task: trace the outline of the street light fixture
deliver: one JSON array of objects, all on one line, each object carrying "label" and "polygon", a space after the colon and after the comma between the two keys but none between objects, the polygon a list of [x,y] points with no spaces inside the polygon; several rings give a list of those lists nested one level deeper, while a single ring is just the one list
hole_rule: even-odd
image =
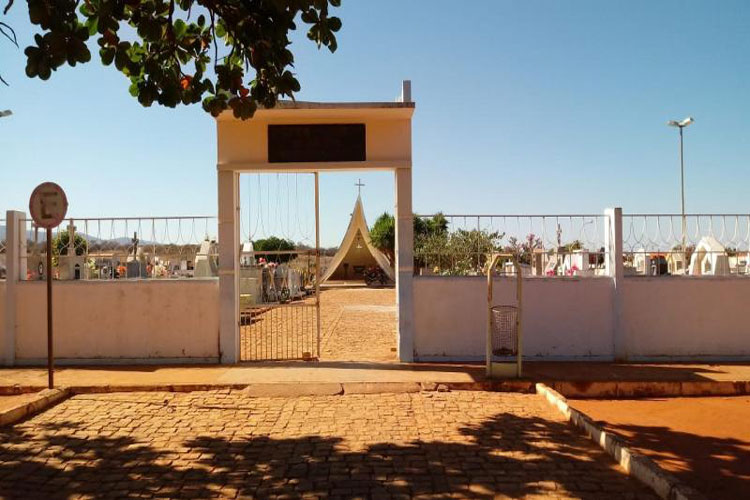
[{"label": "street light fixture", "polygon": [[[688,117],[680,121],[673,120],[667,121],[668,126],[679,128],[680,146],[679,154],[681,173],[681,203],[682,225],[682,244],[683,260],[686,259],[686,236],[687,230],[686,226],[685,203],[684,180],[684,168],[683,145],[683,129],[693,123],[694,119],[692,117]],[[687,262],[682,265],[686,266]]]},{"label": "street light fixture", "polygon": [[5,111],[0,111],[0,118],[9,116],[13,114],[11,110],[3,110]]}]

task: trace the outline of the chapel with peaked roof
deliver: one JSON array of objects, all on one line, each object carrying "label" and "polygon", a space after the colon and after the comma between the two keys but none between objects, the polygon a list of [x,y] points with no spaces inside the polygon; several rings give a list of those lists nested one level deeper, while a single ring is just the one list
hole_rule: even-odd
[{"label": "chapel with peaked roof", "polygon": [[372,245],[368,226],[364,214],[361,196],[358,195],[347,231],[337,252],[333,258],[321,279],[321,283],[331,280],[364,280],[364,272],[369,267],[376,266],[380,267],[391,281],[395,279],[394,272],[386,256]]}]

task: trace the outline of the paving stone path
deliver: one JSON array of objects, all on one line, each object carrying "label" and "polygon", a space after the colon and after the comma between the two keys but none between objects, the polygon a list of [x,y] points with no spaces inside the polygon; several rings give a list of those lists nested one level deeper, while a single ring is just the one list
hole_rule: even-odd
[{"label": "paving stone path", "polygon": [[123,393],[76,396],[29,420],[0,430],[0,497],[9,499],[128,498],[551,498],[654,498],[643,486],[626,476],[606,455],[568,425],[536,395],[470,392],[391,394],[285,398],[250,398],[238,390],[188,393]]}]

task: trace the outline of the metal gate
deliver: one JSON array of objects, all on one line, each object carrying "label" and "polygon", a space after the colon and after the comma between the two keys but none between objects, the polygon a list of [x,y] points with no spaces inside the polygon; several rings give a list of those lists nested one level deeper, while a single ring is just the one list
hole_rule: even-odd
[{"label": "metal gate", "polygon": [[319,174],[314,172],[314,247],[302,249],[256,249],[245,242],[240,254],[240,348],[242,361],[303,360],[315,360],[320,358],[321,338],[320,292],[319,286],[320,268],[319,211]]}]

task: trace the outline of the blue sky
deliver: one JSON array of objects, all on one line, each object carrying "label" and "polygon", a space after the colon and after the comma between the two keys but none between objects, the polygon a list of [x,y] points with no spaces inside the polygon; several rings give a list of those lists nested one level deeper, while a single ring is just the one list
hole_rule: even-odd
[{"label": "blue sky", "polygon": [[[392,100],[398,95],[401,79],[411,79],[417,107],[414,118],[414,208],[420,213],[599,213],[607,206],[621,205],[626,212],[679,212],[679,174],[677,132],[665,125],[666,120],[693,115],[697,120],[686,132],[686,193],[688,212],[749,212],[747,187],[750,182],[750,4],[746,1],[573,1],[447,1],[345,0],[339,14],[344,23],[336,54],[319,51],[301,35],[295,36],[296,70],[303,87],[298,99],[325,101]],[[12,86],[0,89],[0,109],[13,108],[13,117],[0,119],[0,209],[25,207],[33,187],[42,180],[56,180],[68,191],[73,216],[212,214],[216,213],[215,134],[214,121],[199,108],[143,108],[127,93],[128,81],[113,69],[92,62],[82,67],[61,69],[47,83],[25,78],[23,53],[4,42],[0,46],[0,70]],[[366,214],[370,221],[393,204],[393,180],[389,173],[324,175],[321,186],[322,243],[335,245],[343,234],[356,194],[355,179],[363,177]],[[23,46],[34,34],[25,16],[25,2],[17,1],[6,20],[15,26]]]}]

